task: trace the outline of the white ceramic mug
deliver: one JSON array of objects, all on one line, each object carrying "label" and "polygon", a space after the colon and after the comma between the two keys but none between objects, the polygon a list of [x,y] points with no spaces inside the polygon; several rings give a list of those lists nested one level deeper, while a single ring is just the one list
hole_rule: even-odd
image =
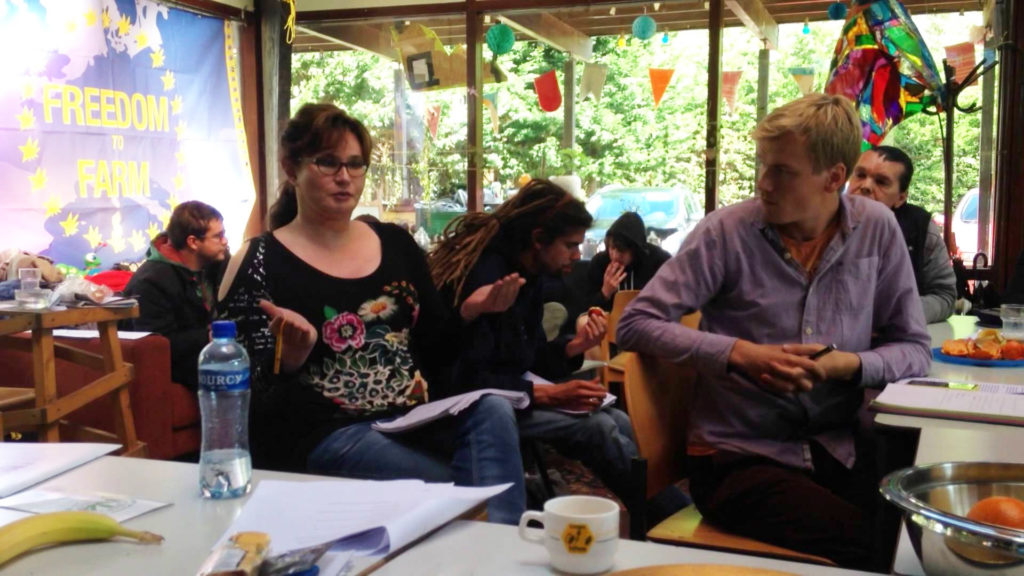
[{"label": "white ceramic mug", "polygon": [[[605,498],[589,496],[566,496],[549,500],[545,503],[543,512],[528,511],[523,514],[519,523],[519,535],[523,540],[543,545],[548,550],[553,567],[564,572],[575,574],[592,574],[607,571],[613,566],[618,543],[620,509],[615,502]],[[527,524],[531,519],[543,524],[543,531],[527,530]]]}]

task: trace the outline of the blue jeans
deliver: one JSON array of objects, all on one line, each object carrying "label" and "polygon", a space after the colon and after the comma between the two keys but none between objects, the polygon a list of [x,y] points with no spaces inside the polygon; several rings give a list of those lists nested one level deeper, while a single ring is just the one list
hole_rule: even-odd
[{"label": "blue jeans", "polygon": [[491,498],[487,505],[489,521],[515,525],[525,510],[524,476],[514,409],[508,401],[501,397],[485,395],[473,405],[452,418],[446,418],[403,434],[386,434],[371,429],[371,422],[356,423],[334,431],[315,448],[307,460],[308,470],[312,473],[374,480],[415,478],[430,482],[451,482],[463,486],[487,486],[505,483],[514,484],[509,489]]},{"label": "blue jeans", "polygon": [[616,408],[605,408],[591,414],[583,416],[570,415],[547,409],[533,409],[519,413],[518,424],[520,437],[525,440],[539,440],[549,444],[565,456],[581,461],[592,470],[620,497],[627,496],[630,488],[630,478],[631,462],[638,454],[632,432],[631,422],[626,414]]}]

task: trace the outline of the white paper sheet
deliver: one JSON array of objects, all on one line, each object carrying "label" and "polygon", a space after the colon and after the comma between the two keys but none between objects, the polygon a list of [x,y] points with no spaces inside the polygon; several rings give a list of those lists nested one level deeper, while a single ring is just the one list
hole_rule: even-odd
[{"label": "white paper sheet", "polygon": [[94,492],[75,493],[63,491],[54,491],[42,489],[30,489],[0,500],[0,507],[38,514],[59,511],[90,511],[105,514],[121,522],[169,505],[165,503],[138,499],[129,496]]},{"label": "white paper sheet", "polygon": [[417,480],[401,480],[385,482],[346,480],[314,482],[293,482],[266,480],[259,483],[240,514],[221,538],[218,544],[234,533],[253,530],[270,534],[272,555],[338,540],[332,550],[357,549],[357,554],[383,554],[398,548],[467,511],[487,498],[508,488],[510,484],[484,488],[469,488],[427,483]]},{"label": "white paper sheet", "polygon": [[401,417],[391,420],[373,422],[372,428],[378,431],[392,433],[410,430],[449,415],[455,415],[472,405],[482,396],[487,394],[500,396],[509,400],[515,409],[525,409],[529,404],[529,397],[526,393],[497,389],[482,389],[431,402],[418,406]]},{"label": "white paper sheet", "polygon": [[76,443],[40,443],[4,442],[0,445],[0,498],[8,496],[35,484],[39,483],[111,452],[119,448],[118,444]]},{"label": "white paper sheet", "polygon": [[[82,339],[99,338],[99,330],[59,329],[55,329],[52,334],[56,337],[77,338]],[[122,331],[118,330],[118,336],[120,340],[135,340],[140,339],[151,334],[151,332],[131,331]]]}]

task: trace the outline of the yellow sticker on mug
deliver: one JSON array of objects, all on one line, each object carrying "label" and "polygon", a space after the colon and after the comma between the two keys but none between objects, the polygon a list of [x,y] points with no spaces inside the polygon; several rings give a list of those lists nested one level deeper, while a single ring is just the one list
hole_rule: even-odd
[{"label": "yellow sticker on mug", "polygon": [[595,539],[593,534],[590,530],[588,525],[584,524],[568,524],[562,534],[562,540],[567,552],[571,554],[586,554],[589,550]]}]

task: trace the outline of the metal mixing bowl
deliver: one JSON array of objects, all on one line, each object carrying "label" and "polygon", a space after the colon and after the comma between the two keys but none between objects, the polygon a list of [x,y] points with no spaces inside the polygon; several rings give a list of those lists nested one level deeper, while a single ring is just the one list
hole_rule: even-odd
[{"label": "metal mixing bowl", "polygon": [[1024,575],[1024,531],[976,522],[966,518],[966,514],[977,501],[993,496],[1006,496],[1024,500],[1024,464],[972,462],[951,462],[902,469],[887,475],[881,482],[881,495],[904,511],[908,531],[915,551],[928,576]]}]

